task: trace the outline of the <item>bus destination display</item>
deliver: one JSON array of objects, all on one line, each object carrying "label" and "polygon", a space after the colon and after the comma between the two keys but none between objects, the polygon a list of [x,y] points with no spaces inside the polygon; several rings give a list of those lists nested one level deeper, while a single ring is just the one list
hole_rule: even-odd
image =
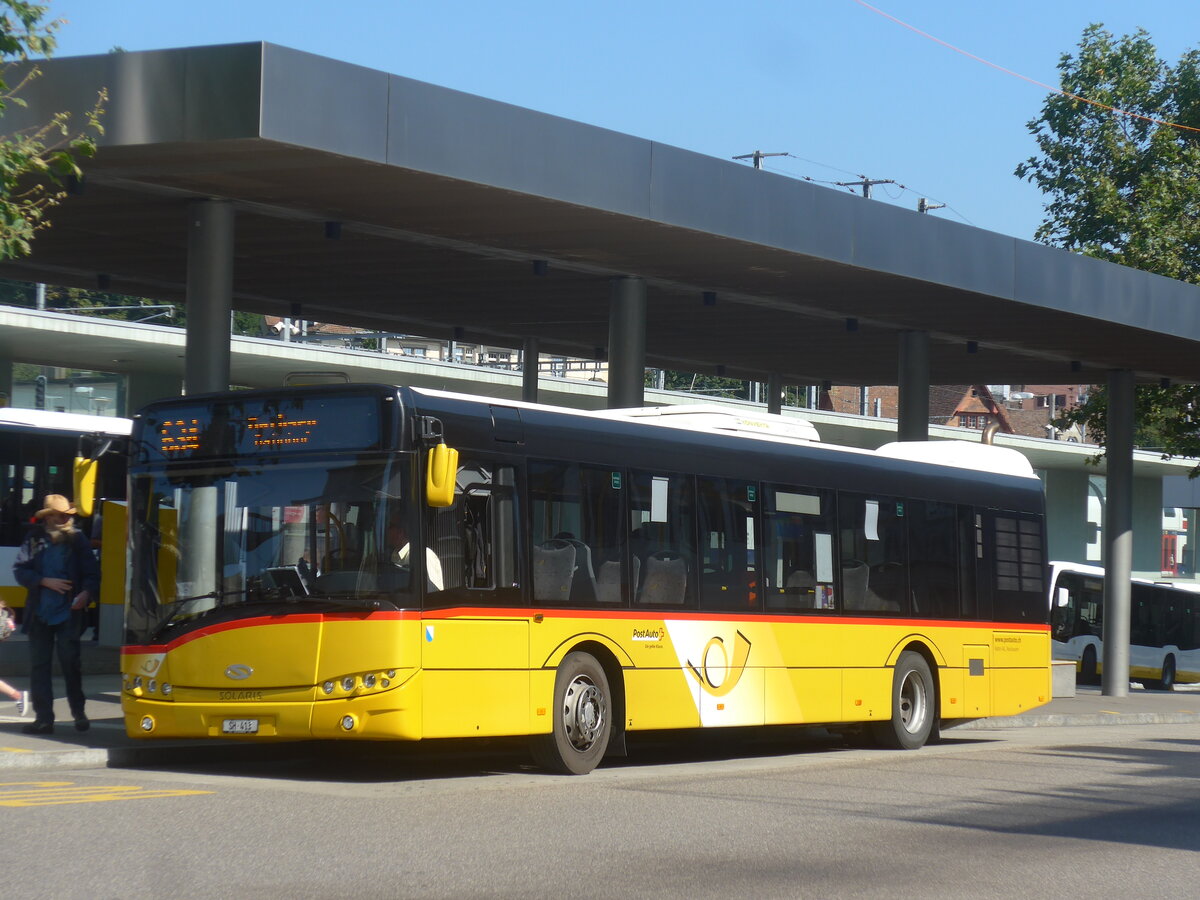
[{"label": "bus destination display", "polygon": [[337,450],[363,450],[379,448],[381,436],[379,398],[372,396],[262,398],[212,404],[182,404],[146,414],[142,426],[142,438],[139,449],[143,458],[188,459],[222,456]]}]

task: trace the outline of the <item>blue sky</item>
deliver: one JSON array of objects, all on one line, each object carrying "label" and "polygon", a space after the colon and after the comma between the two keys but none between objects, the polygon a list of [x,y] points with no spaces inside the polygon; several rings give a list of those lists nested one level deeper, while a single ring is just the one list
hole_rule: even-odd
[{"label": "blue sky", "polygon": [[[949,205],[933,214],[1030,240],[1042,217],[1042,195],[1011,173],[1036,148],[1024,125],[1039,113],[1046,91],[946,49],[850,0],[688,0],[604,0],[511,0],[505,3],[476,0],[343,0],[339,3],[284,0],[50,0],[52,15],[67,19],[59,35],[59,56],[263,40],[470,92],[727,159],[756,149],[793,154],[766,161],[770,171],[827,182],[890,178],[907,187],[878,186],[871,202],[892,202],[914,209],[920,196]],[[1117,35],[1144,28],[1172,64],[1186,49],[1200,47],[1200,6],[1196,0],[1013,0],[871,0],[876,7],[973,54],[1047,84],[1057,84],[1058,57],[1073,50],[1088,23],[1101,22]]]}]

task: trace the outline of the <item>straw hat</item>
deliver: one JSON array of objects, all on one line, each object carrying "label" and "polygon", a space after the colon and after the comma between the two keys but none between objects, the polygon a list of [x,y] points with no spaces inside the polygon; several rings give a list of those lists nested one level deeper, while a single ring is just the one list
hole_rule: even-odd
[{"label": "straw hat", "polygon": [[59,513],[71,516],[76,515],[76,509],[65,496],[58,494],[49,494],[44,499],[44,508],[38,511],[35,515],[35,519],[39,520],[51,513]]}]

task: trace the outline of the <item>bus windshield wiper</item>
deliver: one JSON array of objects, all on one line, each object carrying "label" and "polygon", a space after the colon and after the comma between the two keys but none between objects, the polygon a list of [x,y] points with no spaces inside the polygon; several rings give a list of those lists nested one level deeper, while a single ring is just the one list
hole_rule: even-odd
[{"label": "bus windshield wiper", "polygon": [[[238,597],[243,597],[247,594],[247,590],[230,591],[216,590],[213,591],[181,598],[170,602],[159,607],[159,614],[165,616],[162,622],[154,629],[154,637],[159,636],[169,628],[180,623],[185,620],[203,615],[225,605],[227,598]],[[212,608],[194,611],[190,608],[191,604],[210,599],[218,601]]]},{"label": "bus windshield wiper", "polygon": [[296,600],[318,603],[324,602],[340,606],[370,610],[376,610],[386,608],[394,609],[398,608],[394,603],[376,598],[370,598],[348,592],[337,592],[333,593],[318,593],[296,598]]},{"label": "bus windshield wiper", "polygon": [[217,590],[187,597],[179,598],[161,606],[159,610],[164,610],[173,609],[185,604],[207,599],[215,599],[219,601],[218,605],[224,602],[226,598],[244,596],[248,593],[247,589],[233,591]]}]

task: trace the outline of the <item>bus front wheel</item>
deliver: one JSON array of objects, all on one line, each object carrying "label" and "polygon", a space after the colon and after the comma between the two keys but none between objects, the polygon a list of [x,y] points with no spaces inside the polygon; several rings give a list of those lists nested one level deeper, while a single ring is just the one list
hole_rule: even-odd
[{"label": "bus front wheel", "polygon": [[585,775],[597,766],[607,749],[612,728],[611,714],[612,706],[608,681],[603,668],[592,655],[577,651],[567,655],[558,668],[555,681],[552,730],[551,734],[535,736],[532,743],[532,752],[536,763],[543,768],[563,774]]},{"label": "bus front wheel", "polygon": [[933,729],[935,714],[935,693],[933,677],[927,661],[921,654],[911,651],[903,651],[894,668],[892,695],[892,715],[890,721],[876,723],[871,727],[875,738],[880,745],[896,749],[918,749],[926,743]]}]

